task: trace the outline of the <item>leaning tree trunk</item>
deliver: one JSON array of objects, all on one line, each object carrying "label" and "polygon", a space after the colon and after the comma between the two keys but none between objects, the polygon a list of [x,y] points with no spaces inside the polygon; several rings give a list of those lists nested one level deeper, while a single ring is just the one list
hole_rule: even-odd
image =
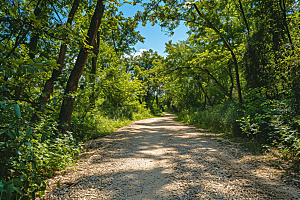
[{"label": "leaning tree trunk", "polygon": [[208,25],[208,27],[212,29],[218,34],[222,41],[223,41],[224,45],[231,54],[233,61],[235,69],[236,84],[237,88],[239,103],[242,104],[243,102],[242,98],[240,82],[239,77],[238,65],[237,60],[235,54],[227,41],[220,32],[212,23],[212,22],[203,15],[199,10],[195,3],[193,3],[194,6],[198,14],[205,20]]},{"label": "leaning tree trunk", "polygon": [[97,40],[96,38],[93,47],[93,52],[95,55],[95,57],[92,57],[92,65],[91,74],[89,78],[89,81],[94,83],[92,87],[92,93],[89,97],[89,104],[84,112],[83,117],[82,115],[81,119],[84,119],[89,111],[95,104],[95,99],[98,97],[95,94],[95,87],[97,68],[97,63],[99,51],[100,39],[100,31],[98,31],[97,34]]},{"label": "leaning tree trunk", "polygon": [[72,94],[77,91],[78,83],[80,78],[82,74],[88,58],[89,51],[91,50],[89,46],[93,46],[94,40],[99,28],[104,11],[104,9],[103,0],[98,0],[94,14],[91,21],[86,40],[88,47],[82,46],[81,48],[74,67],[68,80],[64,95],[64,99],[61,108],[59,118],[60,125],[58,127],[61,132],[66,132],[68,129],[69,124],[71,120],[72,113],[75,99],[75,96]]},{"label": "leaning tree trunk", "polygon": [[[64,65],[66,50],[67,50],[67,46],[63,41],[60,48],[59,59],[58,57],[57,64],[59,65],[59,69],[53,69],[52,76],[46,81],[43,91],[42,89],[42,93],[39,98],[39,104],[40,104],[37,110],[40,112],[42,112],[41,106],[46,104],[48,101],[50,97],[50,95],[53,91],[53,84],[57,79],[61,73],[63,69]],[[67,24],[71,25],[74,18],[74,16],[79,6],[79,1],[81,0],[74,0],[73,4],[68,16]],[[36,112],[34,114],[31,119],[31,121],[37,121],[39,118]]]},{"label": "leaning tree trunk", "polygon": [[280,0],[279,3],[281,10],[283,14],[283,20],[284,26],[286,30],[287,35],[292,48],[294,50],[293,44],[289,29],[287,21],[286,8],[286,4],[285,0],[280,1],[282,0]]},{"label": "leaning tree trunk", "polygon": [[[29,57],[32,59],[34,59],[37,47],[38,41],[40,37],[40,33],[36,33],[32,32],[32,37],[30,38],[29,49]],[[40,6],[39,8],[38,6],[41,2],[41,0],[39,0],[37,4],[37,6],[35,10],[34,9],[34,14],[37,19],[38,19],[38,18],[42,11],[42,7],[44,6],[44,1]],[[39,32],[39,30],[35,30],[38,32]]]},{"label": "leaning tree trunk", "polygon": [[209,102],[210,106],[214,106],[213,105],[209,97],[203,87],[201,81],[200,83],[200,78],[201,77],[197,76],[197,82],[200,90],[201,89],[203,91],[205,98],[205,106],[206,104],[206,98]]}]

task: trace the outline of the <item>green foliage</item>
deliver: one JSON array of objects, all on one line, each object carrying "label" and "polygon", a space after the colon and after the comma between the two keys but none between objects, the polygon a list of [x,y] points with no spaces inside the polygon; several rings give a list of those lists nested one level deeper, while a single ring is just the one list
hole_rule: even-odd
[{"label": "green foliage", "polygon": [[293,102],[290,100],[272,100],[261,97],[260,93],[256,89],[250,93],[250,94],[246,100],[246,106],[244,110],[245,117],[244,117],[239,120],[241,128],[243,133],[255,140],[261,144],[263,144],[268,148],[274,146],[278,148],[282,154],[286,157],[290,157],[297,160],[296,157],[299,157],[300,149],[300,143],[298,135],[300,126],[299,121],[299,116],[296,115],[295,110],[293,110]]},{"label": "green foliage", "polygon": [[[164,109],[178,114],[180,118],[184,121],[215,130],[230,133],[237,137],[249,138],[252,142],[261,146],[279,148],[284,155],[299,159],[299,138],[298,134],[300,110],[299,79],[299,27],[295,25],[299,17],[299,4],[295,1],[275,1],[271,0],[261,1],[216,1],[204,0],[184,4],[184,1],[153,1],[143,4],[146,12],[138,14],[143,17],[150,16],[149,20],[153,23],[158,23],[171,34],[177,25],[179,20],[186,20],[185,24],[189,27],[189,39],[174,44],[170,41],[166,46],[167,55],[163,67],[163,88],[165,92],[162,99]],[[242,94],[245,99],[239,106],[235,104],[238,94],[238,77],[240,78]],[[157,9],[151,9],[156,3],[163,12],[169,11],[170,15],[159,15]]]},{"label": "green foliage", "polygon": [[0,141],[0,149],[1,153],[0,162],[0,185],[1,199],[17,199],[22,197],[22,199],[31,199],[35,198],[36,193],[43,194],[47,185],[45,181],[47,177],[51,176],[54,170],[59,170],[64,168],[72,162],[74,154],[78,154],[80,147],[72,138],[71,134],[66,135],[53,139],[49,138],[56,132],[55,122],[48,119],[44,119],[38,123],[34,124],[29,124],[24,118],[23,114],[21,114],[32,110],[27,106],[19,106],[18,102],[3,101],[1,103],[1,124],[6,126],[1,128]]},{"label": "green foliage", "polygon": [[[96,38],[99,47],[87,45],[86,38],[96,4],[92,1],[80,2],[72,17],[67,15],[73,10],[76,1],[68,2],[22,1],[17,4],[11,1],[0,1],[0,8],[0,57],[0,152],[0,199],[34,199],[37,194],[42,195],[46,188],[45,179],[52,176],[54,170],[60,170],[73,163],[75,155],[79,153],[81,147],[79,142],[105,135],[122,126],[127,125],[130,121],[153,117],[145,105],[150,102],[139,101],[139,95],[144,94],[144,86],[149,83],[150,87],[159,81],[153,79],[146,81],[134,78],[133,71],[129,69],[130,62],[124,58],[134,51],[133,47],[137,42],[145,40],[136,29],[138,25],[134,19],[129,17],[124,17],[122,12],[118,11],[118,7],[122,5],[119,1],[110,1],[107,5]],[[77,77],[79,81],[79,91],[76,84],[70,94],[65,94],[67,83],[78,54],[83,45],[86,49],[83,51],[93,50],[87,59],[86,69]],[[69,95],[75,100],[74,110],[70,124],[59,125],[60,108]],[[70,126],[70,132],[62,132],[57,129]],[[154,106],[155,113],[160,111]],[[149,99],[154,99],[151,92]],[[143,74],[148,73],[147,68]],[[66,54],[62,49],[66,49]]]},{"label": "green foliage", "polygon": [[[42,195],[46,188],[45,179],[51,176],[54,170],[60,170],[73,163],[75,154],[80,152],[80,142],[106,135],[133,120],[144,119],[153,115],[162,116],[162,110],[180,113],[179,117],[185,121],[218,131],[228,132],[236,136],[249,137],[255,143],[279,148],[284,155],[299,158],[299,118],[300,113],[299,54],[299,27],[295,25],[300,20],[299,5],[295,0],[281,1],[266,0],[228,1],[201,0],[190,6],[182,0],[155,0],[141,4],[144,10],[137,13],[134,18],[125,17],[118,9],[123,3],[115,0],[106,3],[106,7],[94,44],[87,45],[86,40],[96,5],[93,1],[80,2],[72,22],[65,23],[69,12],[73,6],[71,1],[30,1],[24,0],[17,3],[13,1],[0,1],[0,107],[0,185],[1,199],[34,199],[37,192]],[[145,40],[136,29],[139,24],[135,22],[158,24],[171,36],[182,19],[189,28],[187,40],[174,44],[170,41],[166,46],[167,57],[164,58],[152,50],[145,51],[139,56],[133,56],[134,45]],[[65,109],[72,114],[71,121],[62,125],[61,107],[69,96],[69,108],[75,111]],[[89,53],[89,57],[83,57],[84,64],[79,71],[72,71],[81,50]],[[245,99],[244,103],[236,104],[238,97],[238,76],[241,80],[241,89]],[[67,82],[77,82],[70,90],[66,88]],[[71,132],[58,131],[67,126]],[[133,6],[141,1],[132,1]],[[75,72],[76,78],[70,78]],[[64,46],[67,53],[63,53]]]},{"label": "green foliage", "polygon": [[97,137],[102,137],[112,132],[121,127],[129,124],[133,120],[139,120],[148,118],[152,116],[150,111],[146,110],[143,105],[136,104],[131,106],[124,107],[112,108],[108,110],[99,109],[95,108],[89,111],[86,115],[84,119],[73,118],[70,128],[74,133],[74,137],[82,141],[86,141],[92,139],[99,138]]},{"label": "green foliage", "polygon": [[241,115],[242,114],[238,111],[240,107],[236,104],[230,102],[226,102],[226,103],[218,105],[219,106],[210,107],[206,109],[186,110],[179,113],[178,115],[179,119],[181,119],[186,122],[192,124],[194,124],[201,127],[211,129],[212,131],[232,133],[236,135],[240,134],[240,130],[239,125],[236,121]]}]

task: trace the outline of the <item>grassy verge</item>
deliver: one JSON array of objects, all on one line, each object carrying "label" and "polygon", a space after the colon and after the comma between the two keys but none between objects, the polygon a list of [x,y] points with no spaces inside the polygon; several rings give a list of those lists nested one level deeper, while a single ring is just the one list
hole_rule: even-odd
[{"label": "grassy verge", "polygon": [[117,129],[127,125],[134,121],[150,118],[164,116],[160,109],[156,108],[157,109],[148,109],[143,105],[138,105],[133,106],[121,107],[105,109],[100,109],[96,107],[89,111],[83,118],[81,113],[74,113],[74,117],[70,126],[70,130],[73,134],[77,141],[83,142],[105,136],[117,130]]},{"label": "grassy verge", "polygon": [[174,119],[174,121],[187,124],[193,125],[199,128],[203,128],[208,129],[212,133],[218,134],[223,139],[215,139],[222,145],[229,145],[236,144],[242,147],[244,150],[249,151],[256,157],[259,157],[263,159],[280,170],[285,170],[285,176],[290,177],[293,175],[298,174],[300,170],[299,166],[285,155],[279,152],[275,147],[271,148],[266,148],[262,145],[257,142],[246,137],[240,137],[225,130],[217,129],[214,127],[204,126],[200,123],[194,123],[194,121],[188,120],[190,118],[184,117],[179,117]]},{"label": "grassy verge", "polygon": [[219,142],[225,145],[229,145],[232,144],[227,141],[230,140],[230,142],[238,144],[248,150],[258,155],[264,153],[265,151],[265,149],[261,147],[262,146],[255,141],[250,140],[247,138],[243,138],[236,136],[233,134],[223,130],[213,127],[211,127],[207,125],[203,125],[199,123],[194,123],[194,121],[188,120],[185,118],[178,118],[180,117],[176,118],[175,117],[174,121],[182,123],[184,123],[196,126],[198,128],[210,129],[209,130],[209,131],[216,134],[220,134],[221,137],[227,140],[223,140],[225,141],[219,139],[218,142]]}]

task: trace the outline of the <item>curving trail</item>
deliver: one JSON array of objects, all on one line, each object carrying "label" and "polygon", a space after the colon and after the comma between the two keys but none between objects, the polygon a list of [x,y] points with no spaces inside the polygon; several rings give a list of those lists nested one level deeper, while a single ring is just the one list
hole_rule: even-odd
[{"label": "curving trail", "polygon": [[[173,121],[174,115],[168,114],[164,117],[148,119],[134,122],[130,125],[122,128],[107,136],[86,143],[86,147],[95,149],[84,154],[77,164],[76,169],[63,172],[48,181],[51,189],[42,199],[115,199],[134,200],[175,199],[300,199],[300,189],[294,186],[284,184],[280,178],[282,173],[261,160],[251,157],[250,153],[244,152],[237,146],[222,146],[215,139],[219,136],[194,127]],[[60,189],[56,187],[56,183],[60,179]]]}]

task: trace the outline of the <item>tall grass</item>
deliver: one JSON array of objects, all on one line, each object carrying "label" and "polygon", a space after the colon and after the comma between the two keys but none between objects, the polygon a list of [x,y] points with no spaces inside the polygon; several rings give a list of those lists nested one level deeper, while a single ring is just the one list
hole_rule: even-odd
[{"label": "tall grass", "polygon": [[187,123],[196,125],[218,132],[224,132],[231,133],[238,136],[241,132],[239,124],[236,120],[240,119],[242,115],[239,108],[238,104],[232,103],[233,102],[228,102],[216,106],[205,109],[201,108],[191,108],[193,109],[183,111],[178,114],[179,119]]},{"label": "tall grass", "polygon": [[81,141],[85,141],[93,139],[107,135],[113,132],[119,128],[127,125],[131,122],[134,121],[153,117],[150,110],[148,110],[141,105],[139,105],[133,108],[131,107],[123,107],[115,108],[107,110],[100,110],[96,108],[87,113],[84,119],[80,119],[73,117],[70,127],[70,129],[73,133],[74,137]]}]

